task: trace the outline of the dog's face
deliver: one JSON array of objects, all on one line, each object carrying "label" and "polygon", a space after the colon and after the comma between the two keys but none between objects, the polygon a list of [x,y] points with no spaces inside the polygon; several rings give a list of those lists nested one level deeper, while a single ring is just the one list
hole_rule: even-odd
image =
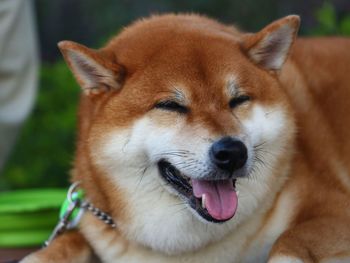
[{"label": "dog's face", "polygon": [[99,173],[99,180],[111,180],[110,192],[118,196],[118,209],[111,209],[121,231],[127,239],[170,254],[194,250],[216,240],[220,239],[251,218],[271,201],[269,196],[276,192],[284,179],[285,171],[278,171],[288,157],[294,130],[292,115],[285,96],[279,85],[276,75],[286,57],[298,27],[298,17],[287,17],[272,24],[258,34],[245,35],[204,18],[195,16],[163,16],[140,22],[127,29],[100,51],[96,52],[71,42],[63,42],[60,47],[74,74],[83,88],[92,106],[85,138],[91,164]]}]

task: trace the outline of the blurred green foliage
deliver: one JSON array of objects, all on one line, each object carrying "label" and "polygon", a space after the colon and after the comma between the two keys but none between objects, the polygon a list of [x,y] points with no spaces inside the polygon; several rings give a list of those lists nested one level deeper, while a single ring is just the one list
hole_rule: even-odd
[{"label": "blurred green foliage", "polygon": [[350,14],[348,13],[338,14],[334,6],[331,2],[326,1],[320,8],[315,11],[315,17],[318,23],[317,27],[313,28],[310,32],[311,35],[350,35]]},{"label": "blurred green foliage", "polygon": [[[40,78],[40,87],[36,106],[31,116],[24,126],[14,151],[0,179],[0,190],[9,189],[41,187],[62,187],[67,185],[69,172],[74,154],[74,148],[77,104],[80,90],[64,62],[61,60],[51,64],[42,64]],[[74,6],[72,1],[53,1],[54,5],[50,5],[47,1],[38,0],[43,11],[38,13],[56,22],[51,24],[40,23],[50,28],[51,32],[59,31],[59,26],[68,31],[75,36],[84,29],[84,36],[89,35],[93,36],[97,32],[103,32],[105,36],[99,36],[93,44],[103,43],[115,31],[116,25],[123,24],[134,18],[126,14],[126,10],[134,10],[134,16],[142,16],[142,5],[136,4],[136,1],[115,1],[109,0],[108,4],[96,1],[77,1]],[[186,1],[163,2],[163,7],[159,7],[161,11],[173,10],[178,11],[188,10],[206,14],[216,17],[219,12],[222,20],[228,22],[230,17],[234,17],[238,22],[245,17],[249,17],[249,23],[245,23],[245,28],[252,28],[257,27],[271,16],[276,17],[276,13],[267,2],[263,5],[267,10],[261,9],[262,1],[259,6],[254,5],[255,1],[251,0],[241,5],[243,10],[237,10],[233,16],[230,9],[235,10],[234,2],[220,0],[215,9],[213,1],[203,0],[196,2],[191,2],[188,6]],[[324,2],[314,13],[317,25],[305,32],[310,35],[350,35],[350,13],[339,12],[331,2]],[[90,16],[81,18],[84,23],[81,28],[76,25],[75,21],[70,23],[73,27],[62,26],[63,23],[55,23],[60,20],[56,10],[77,12],[83,7],[101,11]],[[260,16],[256,17],[247,16],[249,10],[257,9]],[[120,11],[116,20],[114,12],[106,12],[113,7]],[[87,27],[85,22],[92,20],[97,22],[91,26]],[[66,37],[58,35],[58,39],[51,39],[54,43]],[[100,20],[101,13],[108,13],[109,15]],[[84,39],[75,39],[84,43]],[[56,15],[56,20],[49,14]],[[49,45],[56,49],[56,44]],[[221,12],[224,8],[227,12]]]},{"label": "blurred green foliage", "polygon": [[35,108],[30,117],[24,126],[20,137],[11,158],[8,163],[2,176],[0,176],[0,190],[15,188],[50,187],[58,187],[67,185],[68,181],[67,179],[73,157],[74,149],[77,103],[80,89],[77,85],[71,73],[63,61],[60,61],[53,64],[46,64],[42,65],[40,75],[40,87]]}]

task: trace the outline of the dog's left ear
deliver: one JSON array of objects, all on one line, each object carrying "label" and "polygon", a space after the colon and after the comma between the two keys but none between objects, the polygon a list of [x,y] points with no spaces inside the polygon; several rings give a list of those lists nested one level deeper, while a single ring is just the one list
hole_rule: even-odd
[{"label": "dog's left ear", "polygon": [[101,93],[110,90],[119,90],[124,74],[124,68],[116,62],[112,56],[108,57],[100,51],[91,49],[80,44],[70,41],[60,41],[58,46],[64,57],[64,58],[76,79],[86,95],[100,94]]},{"label": "dog's left ear", "polygon": [[259,32],[255,34],[248,34],[243,37],[242,46],[243,49],[252,61],[257,64],[268,70],[279,70],[285,62],[291,47],[296,37],[299,27],[300,21],[300,17],[296,15],[290,15],[271,23]]}]

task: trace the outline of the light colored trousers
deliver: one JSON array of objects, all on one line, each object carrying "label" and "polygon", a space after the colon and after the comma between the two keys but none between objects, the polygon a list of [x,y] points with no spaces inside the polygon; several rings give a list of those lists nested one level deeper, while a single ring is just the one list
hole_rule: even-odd
[{"label": "light colored trousers", "polygon": [[28,0],[0,0],[0,175],[5,162],[8,157],[21,127],[23,123],[29,114],[36,96],[38,72],[38,57],[36,32],[34,22],[32,1]]}]

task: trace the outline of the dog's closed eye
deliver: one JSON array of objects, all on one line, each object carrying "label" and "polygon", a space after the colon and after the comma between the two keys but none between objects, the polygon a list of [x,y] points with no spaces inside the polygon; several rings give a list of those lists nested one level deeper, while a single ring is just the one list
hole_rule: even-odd
[{"label": "dog's closed eye", "polygon": [[230,108],[234,108],[250,100],[251,98],[249,96],[245,95],[242,95],[231,99],[229,103]]},{"label": "dog's closed eye", "polygon": [[167,101],[162,101],[155,104],[154,108],[170,111],[178,112],[179,113],[184,114],[189,112],[189,110],[186,106],[182,105],[181,105],[175,101],[169,100],[165,100]]}]

